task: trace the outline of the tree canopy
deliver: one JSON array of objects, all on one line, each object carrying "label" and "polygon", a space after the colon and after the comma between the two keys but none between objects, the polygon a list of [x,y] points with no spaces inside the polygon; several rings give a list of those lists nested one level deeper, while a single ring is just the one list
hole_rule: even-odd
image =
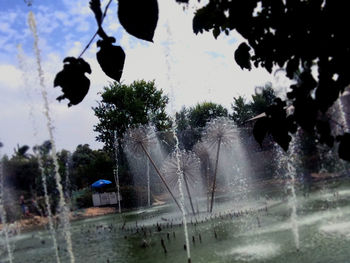
[{"label": "tree canopy", "polygon": [[204,103],[199,103],[192,107],[187,108],[183,107],[176,115],[176,119],[178,135],[182,145],[186,149],[191,149],[194,144],[200,139],[202,130],[209,121],[218,117],[228,117],[228,110],[221,105],[211,102],[202,102]]},{"label": "tree canopy", "polygon": [[148,81],[140,80],[127,85],[115,82],[104,88],[104,91],[101,95],[102,99],[98,102],[98,106],[93,108],[94,111],[99,121],[97,125],[95,125],[94,130],[98,133],[97,140],[105,144],[105,148],[112,152],[113,152],[114,142],[114,131],[117,131],[118,139],[122,138],[125,130],[134,125],[154,124],[158,130],[163,130],[170,127],[170,120],[165,111],[166,106],[168,102],[168,97],[164,95],[162,90],[157,90],[154,81]]},{"label": "tree canopy", "polygon": [[231,116],[237,125],[241,125],[245,123],[249,119],[262,113],[264,113],[273,102],[276,98],[275,92],[270,83],[268,83],[264,86],[259,86],[255,88],[255,92],[252,96],[252,101],[248,102],[244,97],[240,96],[232,98],[234,100],[231,106],[233,112]]}]

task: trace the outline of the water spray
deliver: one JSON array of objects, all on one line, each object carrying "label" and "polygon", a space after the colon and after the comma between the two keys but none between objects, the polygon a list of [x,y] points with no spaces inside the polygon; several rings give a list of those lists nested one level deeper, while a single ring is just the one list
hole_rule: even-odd
[{"label": "water spray", "polygon": [[71,236],[70,229],[69,214],[69,210],[66,204],[64,196],[63,188],[61,182],[61,177],[59,173],[59,167],[58,163],[56,147],[53,134],[53,129],[52,120],[50,114],[49,105],[47,96],[47,92],[45,86],[44,74],[41,63],[41,55],[39,47],[39,38],[37,32],[36,21],[33,13],[29,11],[28,18],[28,24],[34,38],[34,49],[36,58],[37,68],[41,88],[41,92],[42,98],[44,102],[44,113],[47,120],[47,127],[52,148],[52,156],[54,165],[55,175],[55,179],[59,196],[59,203],[60,215],[62,216],[64,237],[66,241],[67,246],[67,250],[70,258],[70,262],[73,263],[75,262],[75,258],[73,252]]},{"label": "water spray", "polygon": [[[0,213],[1,221],[3,226],[3,230],[5,237],[5,242],[9,260],[10,263],[12,263],[14,259],[13,253],[12,252],[10,243],[9,238],[8,228],[6,212],[3,202],[4,198],[4,182],[3,167],[2,160],[0,160]],[[0,146],[1,148],[1,144]]]},{"label": "water spray", "polygon": [[114,140],[115,146],[114,144],[115,152],[115,161],[114,178],[117,189],[118,207],[118,212],[121,213],[121,209],[120,196],[121,198],[120,191],[119,176],[118,159],[118,146],[117,131],[114,131]]}]

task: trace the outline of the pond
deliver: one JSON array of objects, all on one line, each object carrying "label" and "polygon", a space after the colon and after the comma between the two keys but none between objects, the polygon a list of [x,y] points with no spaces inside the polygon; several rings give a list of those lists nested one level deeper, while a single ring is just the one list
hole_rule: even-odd
[{"label": "pond", "polygon": [[[297,250],[293,235],[288,200],[281,195],[272,195],[268,198],[248,198],[244,201],[239,201],[221,196],[216,205],[215,212],[211,215],[206,212],[201,212],[196,216],[188,217],[188,229],[190,242],[191,262],[198,262],[341,262],[346,262],[350,256],[349,246],[350,242],[350,205],[350,189],[344,183],[334,188],[318,189],[306,196],[299,194],[297,208],[300,249]],[[187,262],[187,255],[184,247],[185,241],[181,215],[177,213],[174,206],[164,205],[146,209],[86,219],[72,222],[71,229],[73,244],[73,250],[76,262],[92,263],[113,262],[125,263],[130,262],[142,262],[146,263],[163,262],[175,263],[180,262]],[[11,243],[13,247],[14,262],[57,262],[49,231],[42,229],[21,234],[12,238]],[[70,262],[62,233],[58,228],[58,238],[60,262]],[[7,252],[3,250],[0,262],[7,262]]]}]

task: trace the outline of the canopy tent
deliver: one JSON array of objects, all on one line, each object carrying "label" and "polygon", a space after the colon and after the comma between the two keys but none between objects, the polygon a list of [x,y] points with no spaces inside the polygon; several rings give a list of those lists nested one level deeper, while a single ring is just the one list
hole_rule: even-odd
[{"label": "canopy tent", "polygon": [[91,185],[93,188],[99,188],[104,186],[107,185],[111,184],[112,182],[108,180],[101,179],[95,182]]}]

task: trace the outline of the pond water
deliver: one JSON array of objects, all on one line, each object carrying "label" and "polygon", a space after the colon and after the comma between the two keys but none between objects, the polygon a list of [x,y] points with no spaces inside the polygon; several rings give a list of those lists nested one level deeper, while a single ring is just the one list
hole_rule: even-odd
[{"label": "pond water", "polygon": [[[230,198],[220,197],[215,209],[215,214],[211,216],[205,212],[201,212],[196,218],[188,217],[188,226],[191,245],[191,254],[192,262],[315,262],[347,262],[350,257],[349,247],[350,243],[350,187],[341,184],[334,188],[321,189],[315,190],[308,196],[299,195],[297,208],[300,245],[300,251],[296,249],[291,229],[290,208],[286,199],[277,195],[272,198],[251,198],[245,201],[234,201]],[[113,262],[125,263],[130,262],[142,262],[146,263],[163,262],[175,263],[188,261],[184,246],[185,242],[181,220],[181,216],[176,212],[175,207],[165,205],[125,213],[122,215],[116,214],[71,222],[71,229],[74,253],[76,262],[92,263]],[[44,229],[20,234],[12,238],[11,243],[14,250],[14,262],[57,262],[49,231]],[[58,228],[59,253],[61,262],[70,262],[62,234]],[[2,250],[0,262],[8,262],[6,250]],[[161,239],[163,239],[167,254],[161,244]]]}]

